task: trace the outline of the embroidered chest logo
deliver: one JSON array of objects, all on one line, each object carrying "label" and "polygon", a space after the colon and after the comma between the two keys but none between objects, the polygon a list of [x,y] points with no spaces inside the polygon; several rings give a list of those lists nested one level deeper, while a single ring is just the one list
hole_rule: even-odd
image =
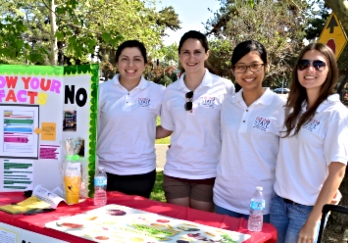
[{"label": "embroidered chest logo", "polygon": [[306,129],[311,132],[316,129],[316,128],[320,123],[320,121],[313,119],[307,123],[302,127],[305,129]]},{"label": "embroidered chest logo", "polygon": [[200,98],[201,106],[203,107],[210,108],[214,108],[214,102],[216,99],[215,97],[203,96]]},{"label": "embroidered chest logo", "polygon": [[150,99],[148,98],[138,98],[138,107],[149,108],[150,106]]},{"label": "embroidered chest logo", "polygon": [[266,131],[270,124],[270,120],[266,118],[260,117],[256,117],[256,118],[253,124],[253,128],[255,128],[259,129],[263,131]]}]

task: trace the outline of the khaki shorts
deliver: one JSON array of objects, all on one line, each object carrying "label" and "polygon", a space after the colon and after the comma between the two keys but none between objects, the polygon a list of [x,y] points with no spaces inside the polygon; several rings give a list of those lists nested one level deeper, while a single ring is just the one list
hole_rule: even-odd
[{"label": "khaki shorts", "polygon": [[212,178],[200,180],[194,180],[177,178],[171,177],[164,175],[163,184],[163,189],[165,193],[165,198],[170,199],[186,198],[188,197],[198,201],[209,202],[213,202],[213,186],[216,178]]}]

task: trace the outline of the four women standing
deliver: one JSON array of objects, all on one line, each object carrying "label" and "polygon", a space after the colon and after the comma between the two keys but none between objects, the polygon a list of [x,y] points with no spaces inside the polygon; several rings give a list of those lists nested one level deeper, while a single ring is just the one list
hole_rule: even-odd
[{"label": "four women standing", "polygon": [[[179,58],[184,71],[179,80],[169,86],[164,93],[165,88],[147,81],[141,76],[146,66],[146,51],[143,45],[136,41],[128,41],[122,44],[117,51],[117,66],[120,73],[110,81],[100,85],[98,145],[99,163],[104,166],[109,178],[108,189],[149,197],[155,178],[155,164],[154,139],[172,135],[170,148],[167,152],[167,162],[165,166],[163,186],[167,202],[203,210],[211,211],[213,207],[213,187],[216,212],[237,217],[249,217],[248,205],[256,186],[263,186],[266,201],[271,203],[271,209],[267,205],[264,220],[273,224],[278,229],[278,243],[315,242],[323,205],[331,202],[343,178],[348,158],[348,111],[333,92],[338,76],[338,70],[334,54],[329,47],[322,44],[310,44],[302,51],[294,68],[290,91],[287,101],[262,86],[267,67],[267,54],[265,48],[257,41],[245,41],[236,46],[232,56],[232,72],[242,89],[232,97],[235,88],[231,82],[209,72],[204,65],[210,53],[206,37],[198,31],[189,31],[182,36],[179,45]],[[155,121],[162,103],[162,124],[155,129]]]}]

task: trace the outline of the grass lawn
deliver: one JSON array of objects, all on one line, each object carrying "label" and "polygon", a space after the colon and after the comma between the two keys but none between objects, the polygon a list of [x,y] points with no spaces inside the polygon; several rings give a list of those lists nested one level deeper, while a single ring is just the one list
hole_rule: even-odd
[{"label": "grass lawn", "polygon": [[[160,139],[156,139],[155,142],[155,144],[170,144],[170,136],[165,138]],[[160,117],[157,117],[156,120],[157,125],[158,125],[162,122],[160,122]]]},{"label": "grass lawn", "polygon": [[156,179],[154,187],[150,195],[150,199],[163,202],[167,202],[166,201],[162,187],[163,181],[163,171],[158,171],[156,177]]},{"label": "grass lawn", "polygon": [[[155,184],[150,196],[150,199],[163,202],[167,202],[166,201],[162,187],[163,181],[163,171],[157,171],[156,179]],[[156,139],[155,143],[158,144],[170,144],[170,136],[165,138],[160,139]],[[160,117],[157,117],[156,121],[158,126],[160,123]]]}]

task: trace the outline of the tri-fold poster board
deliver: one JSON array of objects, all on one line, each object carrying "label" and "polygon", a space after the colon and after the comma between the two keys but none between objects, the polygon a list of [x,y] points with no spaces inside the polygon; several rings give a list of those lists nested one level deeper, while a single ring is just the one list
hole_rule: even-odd
[{"label": "tri-fold poster board", "polygon": [[65,157],[64,139],[77,138],[80,143],[79,158],[87,175],[88,193],[93,192],[93,177],[95,169],[96,146],[97,109],[98,77],[99,69],[98,65],[86,65],[65,67],[61,66],[35,66],[13,65],[0,65],[0,192],[32,190],[37,184],[41,184],[44,188],[52,189],[56,187],[62,187],[61,165]]}]

